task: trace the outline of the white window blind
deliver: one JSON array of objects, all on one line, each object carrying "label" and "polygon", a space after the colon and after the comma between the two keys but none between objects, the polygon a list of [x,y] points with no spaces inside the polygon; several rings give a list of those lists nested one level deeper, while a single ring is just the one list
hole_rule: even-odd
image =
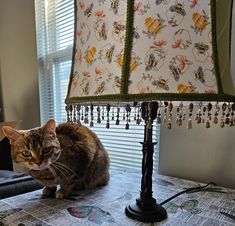
[{"label": "white window blind", "polygon": [[[74,0],[35,0],[37,40],[38,62],[40,95],[41,123],[44,124],[49,118],[53,118],[59,123],[66,121],[66,114],[64,101],[66,96],[71,67],[74,29]],[[100,124],[95,123],[92,129],[98,136],[101,140],[109,154],[111,159],[111,168],[120,168],[141,169],[142,155],[141,151],[142,147],[139,142],[143,142],[144,124],[137,126],[134,120],[131,120],[129,130],[125,130],[125,121],[121,122],[119,126],[116,126],[114,121],[110,121],[111,127],[110,129],[106,129],[106,121],[105,120]],[[153,136],[153,142],[157,141],[159,137],[159,126],[154,125]],[[154,169],[157,170],[158,160],[158,145],[156,145],[154,155]]]},{"label": "white window blind", "polygon": [[67,92],[68,83],[71,67],[71,63],[73,42],[74,20],[74,4],[73,0],[35,0],[36,15],[37,44],[39,71],[40,103],[41,113],[41,124],[45,123],[50,118],[54,118],[59,122],[66,121],[66,115],[64,102]]},{"label": "white window blind", "polygon": [[[133,169],[140,170],[142,161],[142,145],[140,144],[144,139],[144,121],[139,126],[134,119],[134,110],[131,113],[131,120],[129,123],[130,127],[128,131],[125,128],[125,121],[120,119],[120,125],[115,125],[115,121],[110,121],[110,128],[106,130],[106,121],[100,124],[94,122],[94,126],[92,129],[98,136],[101,140],[104,146],[108,152],[111,160],[111,167],[116,168]],[[158,171],[158,165],[159,147],[158,143],[154,147],[155,150],[154,155],[154,162],[153,166],[154,170]],[[153,126],[153,142],[157,142],[159,139],[159,132],[160,126],[155,124]]]}]

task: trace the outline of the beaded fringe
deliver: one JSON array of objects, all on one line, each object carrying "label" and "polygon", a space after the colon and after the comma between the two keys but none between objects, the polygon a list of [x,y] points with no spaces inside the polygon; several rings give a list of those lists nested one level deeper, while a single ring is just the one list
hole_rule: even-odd
[{"label": "beaded fringe", "polygon": [[[159,102],[157,117],[154,121],[158,124],[164,123],[168,129],[172,128],[174,124],[181,126],[186,124],[188,129],[192,129],[194,124],[204,124],[206,128],[210,128],[212,124],[219,125],[222,129],[226,126],[235,126],[235,103],[223,102],[225,103],[204,103],[200,102],[196,104],[192,103],[185,105],[181,102],[180,103],[166,102]],[[70,104],[66,106],[67,118],[67,122],[76,123],[80,123],[89,124],[90,127],[93,127],[95,123],[106,123],[106,129],[110,128],[112,124],[119,125],[121,120],[125,122],[125,129],[129,129],[131,120],[133,120],[139,125],[143,120],[141,117],[141,105],[136,103],[132,104],[128,103],[121,106],[118,104],[114,105],[106,104],[95,105],[91,104],[76,104],[72,105]]]}]

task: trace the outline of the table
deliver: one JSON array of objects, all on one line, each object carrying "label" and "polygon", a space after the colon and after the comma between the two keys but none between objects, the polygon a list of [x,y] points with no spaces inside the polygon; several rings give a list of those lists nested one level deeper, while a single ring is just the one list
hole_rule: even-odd
[{"label": "table", "polygon": [[[196,226],[218,226],[216,225],[230,226],[235,225],[235,221],[219,212],[222,211],[235,215],[235,190],[221,187],[210,187],[206,190],[190,193],[185,193],[172,200],[164,205],[168,213],[168,219],[159,223],[142,223],[128,218],[124,212],[125,206],[136,201],[134,200],[139,197],[140,183],[141,176],[139,171],[111,170],[111,178],[109,184],[105,186],[91,190],[79,191],[73,194],[69,199],[61,200],[50,198],[43,198],[41,195],[42,191],[40,190],[0,200],[0,226],[15,225],[22,226],[26,225],[33,226],[46,226],[51,225],[62,226],[71,226],[76,225],[93,226],[122,225],[120,226],[143,225],[168,225],[179,226],[183,225]],[[153,188],[154,196],[157,200],[160,203],[175,194],[187,188],[198,186],[199,183],[191,181],[165,176],[158,175],[154,172],[153,181]]]}]

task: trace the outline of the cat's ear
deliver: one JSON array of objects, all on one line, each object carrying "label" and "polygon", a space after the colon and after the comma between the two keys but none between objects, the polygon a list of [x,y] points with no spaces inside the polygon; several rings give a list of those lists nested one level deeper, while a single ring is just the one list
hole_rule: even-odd
[{"label": "cat's ear", "polygon": [[18,138],[22,138],[22,135],[16,130],[11,127],[7,126],[3,126],[2,129],[2,130],[4,134],[9,140],[10,144],[13,144]]},{"label": "cat's ear", "polygon": [[54,119],[50,119],[42,128],[42,133],[44,134],[48,134],[53,136],[54,138],[56,135],[56,123]]}]

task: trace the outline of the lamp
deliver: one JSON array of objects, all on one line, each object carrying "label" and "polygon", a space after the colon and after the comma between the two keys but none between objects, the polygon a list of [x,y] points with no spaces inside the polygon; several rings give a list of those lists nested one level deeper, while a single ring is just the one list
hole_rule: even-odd
[{"label": "lamp", "polygon": [[[120,107],[124,105],[126,113],[126,128],[129,129],[131,102],[140,109],[141,115],[145,122],[143,149],[142,174],[140,198],[133,204],[126,207],[125,212],[127,216],[145,222],[152,222],[164,220],[167,216],[166,210],[156,202],[152,195],[152,175],[154,143],[152,141],[152,126],[155,118],[159,124],[163,120],[169,129],[172,127],[173,113],[173,107],[176,106],[176,123],[180,126],[187,119],[187,127],[192,129],[192,122],[195,113],[196,123],[204,123],[208,129],[212,121],[221,127],[235,125],[235,100],[230,70],[230,33],[232,1],[212,0],[145,0],[141,1],[127,0],[89,0],[85,1],[77,0],[75,4],[75,25],[73,59],[70,79],[66,101],[67,121],[74,122],[83,120],[93,126],[94,122],[93,113],[95,109],[94,105],[98,105],[97,109],[98,115],[97,120],[98,124],[103,118],[100,106],[107,107],[106,127],[110,128],[110,108],[116,108],[116,124],[119,124],[120,116]],[[199,103],[195,111],[194,100]],[[139,114],[137,115],[137,124],[140,120]]]}]

